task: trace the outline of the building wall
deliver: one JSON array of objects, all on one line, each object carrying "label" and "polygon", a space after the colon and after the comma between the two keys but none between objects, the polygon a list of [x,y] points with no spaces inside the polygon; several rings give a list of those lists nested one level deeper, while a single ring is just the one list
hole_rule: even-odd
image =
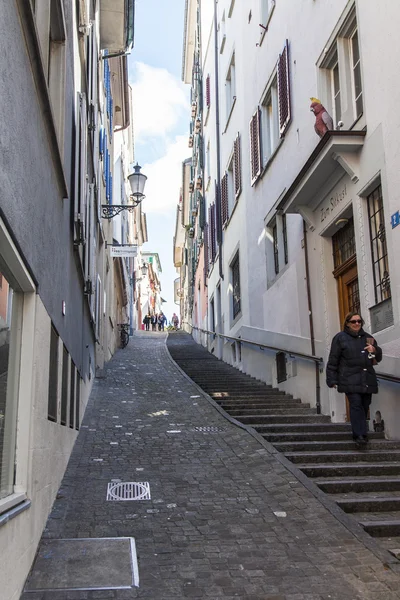
[{"label": "building wall", "polygon": [[[345,0],[299,3],[283,0],[276,2],[265,35],[260,27],[260,3],[222,0],[218,4],[219,39],[218,44],[221,164],[221,176],[231,160],[234,138],[240,133],[242,146],[242,191],[223,234],[222,261],[210,266],[208,286],[209,306],[213,297],[218,330],[228,335],[252,335],[255,341],[273,345],[271,340],[277,339],[288,349],[311,353],[310,326],[306,281],[303,218],[290,208],[287,213],[288,263],[280,267],[278,275],[273,272],[273,250],[268,222],[274,217],[279,218],[275,210],[320,140],[314,131],[315,116],[310,112],[310,97],[316,97],[330,103],[319,65],[330,46],[343,14],[353,5]],[[355,2],[361,59],[364,111],[353,129],[367,131],[362,150],[348,158],[354,177],[339,164],[329,179],[312,191],[307,236],[313,323],[315,332],[315,353],[326,361],[332,336],[340,329],[337,283],[333,275],[332,238],[336,220],[352,213],[354,217],[361,309],[367,329],[371,327],[370,308],[375,304],[365,189],[380,174],[382,186],[393,305],[394,324],[375,335],[384,352],[384,359],[378,370],[398,375],[400,364],[400,310],[399,306],[400,274],[395,262],[400,249],[400,227],[391,230],[390,217],[398,208],[397,192],[400,174],[398,169],[400,121],[396,113],[400,92],[400,84],[393,80],[390,61],[381,61],[389,41],[394,56],[400,53],[395,24],[399,17],[399,7],[388,0],[383,4]],[[262,175],[255,184],[251,186],[249,122],[263,98],[287,39],[289,43],[291,122]],[[210,143],[210,180],[216,181],[215,98],[215,78],[213,32],[203,52],[203,74],[211,76],[211,107],[204,126],[204,148]],[[297,361],[286,382],[280,387],[315,404],[315,364]],[[241,368],[265,381],[276,384],[275,358],[246,347],[242,352]],[[373,401],[373,409],[379,406],[383,415],[390,421],[388,435],[400,438],[400,423],[395,412],[393,385],[382,382],[380,394]],[[240,249],[241,317],[233,321],[230,270],[232,257]],[[322,408],[337,421],[345,419],[344,397],[326,387],[322,373]],[[230,116],[226,110],[226,79],[235,53],[236,99]],[[324,224],[320,222],[322,206],[346,187],[346,201],[339,203]],[[233,361],[231,344],[214,341],[210,346],[229,363]],[[210,185],[206,203],[214,202],[213,189]],[[218,316],[217,295],[221,297],[221,310]],[[223,34],[226,42],[221,53]],[[343,106],[344,113],[349,112],[349,106]],[[347,119],[345,129],[353,125]]]}]

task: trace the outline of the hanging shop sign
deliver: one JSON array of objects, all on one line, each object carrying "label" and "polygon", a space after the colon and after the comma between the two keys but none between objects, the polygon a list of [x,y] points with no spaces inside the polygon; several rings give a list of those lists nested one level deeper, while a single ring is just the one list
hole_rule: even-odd
[{"label": "hanging shop sign", "polygon": [[114,257],[136,257],[138,253],[138,246],[136,245],[110,245],[111,251],[111,256]]}]

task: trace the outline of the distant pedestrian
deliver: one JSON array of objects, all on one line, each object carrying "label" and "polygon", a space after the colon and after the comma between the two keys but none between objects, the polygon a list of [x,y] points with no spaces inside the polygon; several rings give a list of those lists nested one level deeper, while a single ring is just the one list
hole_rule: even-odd
[{"label": "distant pedestrian", "polygon": [[157,314],[153,314],[151,317],[151,321],[152,331],[156,331],[157,327],[158,320],[158,316]]},{"label": "distant pedestrian", "polygon": [[144,326],[145,324],[145,330],[148,331],[149,331],[150,323],[150,318],[151,320],[150,314],[148,314],[144,317],[143,322]]},{"label": "distant pedestrian", "polygon": [[378,392],[377,378],[373,366],[382,360],[382,351],[374,338],[363,330],[364,321],[358,312],[353,311],[346,315],[342,331],[335,335],[332,341],[331,349],[326,370],[326,378],[328,387],[335,388],[340,392],[346,394],[350,405],[350,417],[354,440],[358,446],[364,446],[368,441],[366,420],[371,402],[371,395]]},{"label": "distant pedestrian", "polygon": [[174,330],[177,330],[179,325],[179,319],[175,312],[174,314],[173,312],[172,320],[172,324],[174,328]]},{"label": "distant pedestrian", "polygon": [[158,318],[158,327],[159,331],[164,331],[165,324],[167,321],[166,317],[165,316],[162,312],[160,312]]}]

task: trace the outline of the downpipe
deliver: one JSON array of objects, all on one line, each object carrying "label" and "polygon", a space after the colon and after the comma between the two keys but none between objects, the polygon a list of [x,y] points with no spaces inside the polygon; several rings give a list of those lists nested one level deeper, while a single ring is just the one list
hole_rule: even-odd
[{"label": "downpipe", "polygon": [[[309,317],[310,338],[311,346],[311,354],[315,357],[315,339],[313,317],[309,270],[309,259],[307,237],[307,226],[305,221],[303,218],[303,228],[304,250],[306,281],[307,298]],[[316,407],[317,414],[321,414],[321,397],[320,374],[320,363],[315,360],[315,365]]]}]

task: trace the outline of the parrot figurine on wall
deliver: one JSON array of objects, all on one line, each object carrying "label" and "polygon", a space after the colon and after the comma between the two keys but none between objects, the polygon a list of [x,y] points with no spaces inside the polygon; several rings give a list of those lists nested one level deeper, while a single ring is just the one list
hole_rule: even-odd
[{"label": "parrot figurine on wall", "polygon": [[320,100],[314,97],[310,98],[311,102],[310,110],[313,112],[316,118],[314,126],[315,131],[321,139],[327,131],[334,129],[333,120],[322,104]]}]

